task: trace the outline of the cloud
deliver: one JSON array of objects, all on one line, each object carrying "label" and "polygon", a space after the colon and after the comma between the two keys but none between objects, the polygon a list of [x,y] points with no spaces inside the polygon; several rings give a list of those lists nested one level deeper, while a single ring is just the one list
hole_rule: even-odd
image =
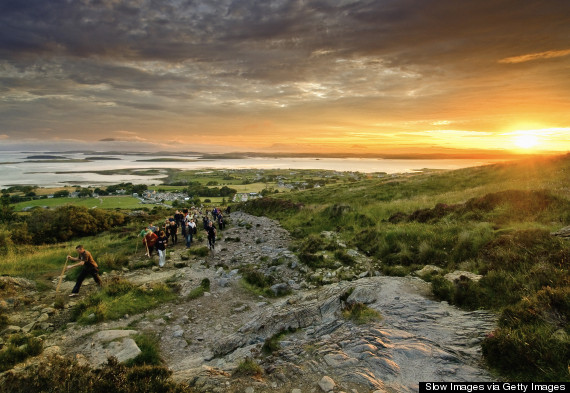
[{"label": "cloud", "polygon": [[[531,102],[543,102],[541,107],[561,114],[562,124],[569,115],[563,109],[570,83],[559,78],[567,70],[566,50],[543,52],[544,48],[566,48],[570,27],[566,20],[570,10],[570,1],[554,1],[550,5],[516,0],[458,2],[454,0],[316,0],[214,0],[209,2],[137,0],[27,0],[5,0],[0,3],[0,129],[13,138],[37,131],[47,124],[63,137],[76,136],[80,127],[85,138],[156,140],[156,132],[170,140],[182,135],[190,141],[203,137],[224,137],[244,130],[254,135],[250,139],[275,138],[290,134],[324,135],[331,126],[382,133],[414,129],[419,124],[447,125],[478,121],[486,127],[497,127],[497,118],[507,116],[515,118],[521,113],[542,116],[529,108]],[[533,72],[503,65],[520,59],[557,58],[560,62],[533,62]],[[246,130],[243,125],[267,121],[276,126],[270,129]],[[107,134],[101,130],[137,129],[137,135]],[[513,101],[523,103],[512,107],[505,103]],[[377,123],[388,124],[383,127],[372,127]]]},{"label": "cloud", "polygon": [[0,134],[0,140],[10,139],[9,138],[9,136],[5,134]]},{"label": "cloud", "polygon": [[536,53],[527,54],[519,56],[504,58],[498,61],[499,63],[508,64],[513,64],[520,63],[542,59],[548,59],[562,57],[570,55],[570,49],[564,49],[566,50],[548,51]]}]

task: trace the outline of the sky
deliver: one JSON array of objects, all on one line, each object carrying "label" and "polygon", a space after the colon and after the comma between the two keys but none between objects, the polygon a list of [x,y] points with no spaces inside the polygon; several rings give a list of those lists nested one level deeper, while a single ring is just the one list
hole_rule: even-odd
[{"label": "sky", "polygon": [[570,151],[570,1],[459,0],[277,0],[1,0],[0,5],[0,149],[190,150],[212,153],[228,151],[380,153],[471,153],[488,150],[517,153]]}]

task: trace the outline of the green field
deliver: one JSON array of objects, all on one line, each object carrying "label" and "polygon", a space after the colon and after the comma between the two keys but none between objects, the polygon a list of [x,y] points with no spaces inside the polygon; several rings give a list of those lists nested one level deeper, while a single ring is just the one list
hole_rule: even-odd
[{"label": "green field", "polygon": [[49,207],[51,208],[68,204],[79,206],[84,206],[88,208],[117,209],[139,209],[143,207],[147,207],[151,208],[155,205],[149,204],[142,204],[139,199],[129,196],[103,196],[105,197],[93,198],[61,198],[43,199],[17,203],[13,205],[16,212],[17,211],[21,211],[27,207]]}]

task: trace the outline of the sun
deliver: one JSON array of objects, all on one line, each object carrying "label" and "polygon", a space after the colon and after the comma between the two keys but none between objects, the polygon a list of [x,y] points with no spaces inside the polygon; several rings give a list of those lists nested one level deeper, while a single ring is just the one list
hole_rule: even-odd
[{"label": "sun", "polygon": [[518,147],[524,149],[529,149],[533,148],[539,144],[539,140],[536,135],[528,133],[521,133],[519,134],[514,136],[514,144]]}]

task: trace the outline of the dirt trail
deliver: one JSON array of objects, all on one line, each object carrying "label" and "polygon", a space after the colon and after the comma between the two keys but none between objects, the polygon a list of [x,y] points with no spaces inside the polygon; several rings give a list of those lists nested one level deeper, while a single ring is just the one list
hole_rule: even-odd
[{"label": "dirt trail", "polygon": [[[199,391],[210,392],[290,392],[295,388],[303,392],[322,391],[317,383],[326,375],[336,383],[335,391],[417,391],[418,381],[485,381],[493,379],[480,365],[480,342],[494,327],[494,315],[484,312],[467,312],[429,298],[429,285],[420,279],[377,276],[338,282],[316,288],[304,281],[308,271],[287,248],[291,240],[288,233],[273,220],[237,212],[231,214],[232,228],[221,231],[215,254],[182,262],[187,252],[181,243],[172,247],[166,268],[142,269],[116,273],[135,284],[163,281],[176,282],[180,288],[178,299],[140,315],[126,316],[120,320],[88,326],[71,324],[46,336],[47,351],[74,355],[89,363],[101,362],[101,352],[137,350],[131,346],[115,348],[124,335],[117,333],[102,334],[98,332],[125,329],[158,335],[163,358],[177,380],[188,382]],[[239,267],[254,264],[265,273],[279,277],[278,284],[291,290],[291,294],[280,298],[261,297],[245,289],[240,280]],[[339,296],[353,289],[348,301],[364,303],[381,313],[383,320],[358,326],[342,317]],[[265,369],[264,377],[258,379],[229,377],[244,357],[252,357]],[[269,355],[263,354],[261,348],[266,338],[287,330],[280,343],[281,349]],[[32,319],[54,298],[52,294],[37,300],[38,304],[31,312],[21,314],[18,324],[24,326],[26,317]],[[186,297],[205,277],[211,281],[210,292],[192,301]],[[44,310],[48,317],[43,323],[54,323],[66,313]],[[74,283],[65,281],[60,290],[68,294]],[[95,289],[89,278],[83,294]]]}]

